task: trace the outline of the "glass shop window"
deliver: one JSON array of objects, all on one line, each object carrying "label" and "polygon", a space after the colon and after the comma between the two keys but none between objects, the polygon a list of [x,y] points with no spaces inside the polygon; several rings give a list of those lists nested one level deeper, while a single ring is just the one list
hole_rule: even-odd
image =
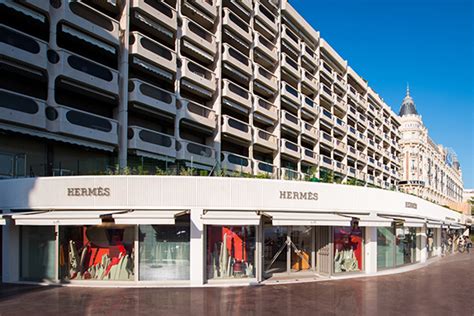
[{"label": "glass shop window", "polygon": [[55,226],[22,226],[20,236],[20,263],[20,279],[23,281],[34,281],[55,280]]},{"label": "glass shop window", "polygon": [[404,227],[402,223],[397,223],[395,232],[396,238],[396,244],[395,257],[397,266],[416,262],[416,228]]},{"label": "glass shop window", "polygon": [[357,222],[353,222],[352,226],[348,227],[334,227],[334,273],[350,272],[363,271],[363,235],[362,231],[358,226]]},{"label": "glass shop window", "polygon": [[377,227],[377,268],[379,269],[390,268],[394,266],[394,255],[395,239],[394,230],[393,226],[391,227]]},{"label": "glass shop window", "polygon": [[256,231],[255,226],[207,226],[207,275],[208,279],[251,278],[255,278],[255,273]]}]

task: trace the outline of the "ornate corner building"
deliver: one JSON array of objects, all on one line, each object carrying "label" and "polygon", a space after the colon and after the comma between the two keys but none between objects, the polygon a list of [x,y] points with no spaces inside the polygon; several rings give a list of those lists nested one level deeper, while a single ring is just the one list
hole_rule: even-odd
[{"label": "ornate corner building", "polygon": [[410,95],[409,89],[407,86],[407,93],[404,99],[399,113],[401,124],[400,131],[402,135],[400,142],[402,152],[401,156],[402,170],[401,180],[399,182],[399,188],[407,193],[414,194],[423,198],[439,204],[448,206],[454,209],[459,209],[463,199],[463,187],[462,174],[459,162],[456,155],[451,149],[435,143],[428,135],[428,129],[424,126],[421,115],[417,112],[415,104],[413,99]]}]

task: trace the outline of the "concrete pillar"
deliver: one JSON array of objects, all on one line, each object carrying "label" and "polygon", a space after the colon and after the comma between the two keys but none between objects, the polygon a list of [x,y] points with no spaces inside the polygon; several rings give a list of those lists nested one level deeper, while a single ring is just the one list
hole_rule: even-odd
[{"label": "concrete pillar", "polygon": [[203,209],[197,208],[192,208],[190,215],[191,226],[190,237],[190,282],[191,286],[198,286],[204,284],[205,266],[205,249],[204,226],[201,220],[201,216],[203,213]]},{"label": "concrete pillar", "polygon": [[19,227],[13,224],[12,220],[7,219],[7,225],[3,226],[3,231],[2,246],[3,250],[2,263],[3,269],[2,274],[3,282],[15,282],[19,281],[20,273],[19,269],[20,265],[20,236]]},{"label": "concrete pillar", "polygon": [[442,229],[440,228],[436,228],[434,229],[435,233],[435,238],[436,250],[436,254],[437,256],[441,256],[442,252],[441,242],[442,242],[441,234]]},{"label": "concrete pillar", "polygon": [[377,227],[366,227],[365,230],[365,270],[366,274],[373,274],[377,272]]},{"label": "concrete pillar", "polygon": [[426,246],[427,244],[427,238],[426,231],[427,229],[425,224],[422,228],[417,228],[417,243],[416,258],[419,262],[423,263],[427,261],[428,255]]}]

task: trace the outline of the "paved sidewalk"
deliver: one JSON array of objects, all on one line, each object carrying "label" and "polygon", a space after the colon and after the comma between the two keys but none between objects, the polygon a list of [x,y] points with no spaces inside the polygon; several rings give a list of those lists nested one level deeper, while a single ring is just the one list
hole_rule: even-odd
[{"label": "paved sidewalk", "polygon": [[115,315],[191,315],[195,316],[204,315],[333,315],[440,315],[453,316],[457,315],[470,316],[474,314],[474,254],[462,254],[447,257],[418,270],[394,275],[287,285],[219,288],[172,289],[156,288],[107,288],[51,287],[0,285],[0,315]]}]

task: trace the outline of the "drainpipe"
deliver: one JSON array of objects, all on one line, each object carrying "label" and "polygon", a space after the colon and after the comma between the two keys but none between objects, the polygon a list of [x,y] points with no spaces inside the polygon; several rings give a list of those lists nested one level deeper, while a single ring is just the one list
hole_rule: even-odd
[{"label": "drainpipe", "polygon": [[119,139],[118,161],[120,170],[124,169],[127,165],[128,139],[128,75],[129,67],[128,63],[129,51],[129,1],[124,1],[123,4],[120,20],[120,32],[121,42],[119,50],[119,102],[118,113],[119,129],[118,133]]}]

